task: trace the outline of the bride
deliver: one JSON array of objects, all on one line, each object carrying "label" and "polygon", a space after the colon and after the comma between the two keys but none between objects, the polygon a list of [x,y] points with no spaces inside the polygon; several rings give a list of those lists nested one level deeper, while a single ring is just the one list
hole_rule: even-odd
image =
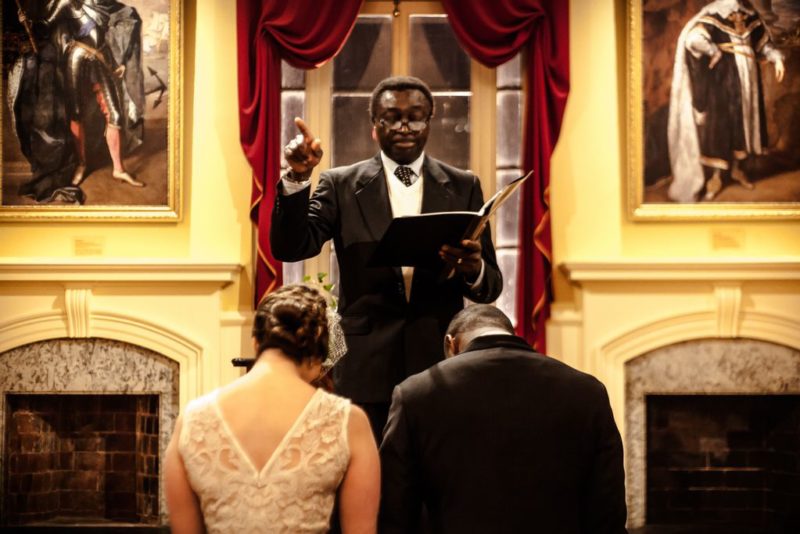
[{"label": "bride", "polygon": [[344,534],[375,533],[379,501],[380,469],[376,447],[366,414],[348,400],[311,386],[320,376],[329,348],[329,315],[325,300],[318,291],[303,285],[284,286],[267,296],[259,306],[254,320],[253,335],[258,357],[250,372],[230,384],[191,402],[177,424],[165,458],[166,494],[172,533],[219,532],[319,533],[328,532],[337,489],[339,493],[339,520]]}]

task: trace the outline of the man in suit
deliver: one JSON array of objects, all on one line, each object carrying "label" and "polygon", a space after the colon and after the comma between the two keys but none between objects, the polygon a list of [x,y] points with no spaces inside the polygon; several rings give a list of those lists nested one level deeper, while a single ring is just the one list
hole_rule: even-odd
[{"label": "man in suit", "polygon": [[[282,177],[272,216],[270,239],[273,255],[281,261],[296,261],[315,256],[326,241],[333,238],[339,267],[339,310],[349,352],[333,371],[337,391],[361,405],[367,413],[378,439],[386,420],[393,386],[443,359],[441,340],[450,320],[463,306],[464,297],[480,303],[495,301],[503,286],[488,227],[479,240],[463,240],[460,246],[443,246],[439,253],[442,262],[428,267],[371,267],[367,264],[393,217],[440,211],[478,211],[484,202],[478,177],[429,157],[424,152],[434,108],[432,92],[424,82],[414,77],[391,77],[380,82],[373,92],[370,105],[372,134],[382,151],[371,159],[322,172],[318,186],[309,200],[309,179],[322,154],[320,143],[300,118],[295,121],[301,133],[287,146],[284,153],[290,169]],[[455,274],[442,282],[439,277],[445,265],[452,267]]]},{"label": "man in suit", "polygon": [[502,312],[490,305],[473,305],[456,314],[444,338],[448,356],[457,354],[396,386],[381,448],[382,480],[381,533],[413,533],[429,531],[440,533],[517,533],[522,532],[608,534],[625,533],[626,513],[622,445],[604,386],[599,381],[556,360],[534,352],[524,340],[513,335],[513,326]]}]

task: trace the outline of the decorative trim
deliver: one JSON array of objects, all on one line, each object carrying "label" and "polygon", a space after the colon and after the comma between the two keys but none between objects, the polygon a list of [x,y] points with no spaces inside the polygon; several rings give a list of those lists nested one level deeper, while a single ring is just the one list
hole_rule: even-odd
[{"label": "decorative trim", "polygon": [[252,324],[254,314],[252,312],[248,313],[244,313],[237,311],[226,311],[221,313],[221,317],[220,321],[222,327],[241,327]]},{"label": "decorative trim", "polygon": [[[623,431],[621,416],[624,412],[624,396],[625,390],[624,365],[627,361],[657,349],[676,343],[706,338],[716,338],[719,334],[719,313],[715,311],[701,311],[672,317],[652,322],[630,330],[607,341],[594,350],[587,367],[587,372],[594,374],[606,384],[621,432]],[[738,336],[780,344],[800,350],[800,320],[768,313],[746,312],[740,314]]]},{"label": "decorative trim", "polygon": [[[142,319],[104,311],[95,311],[90,314],[89,321],[92,325],[92,337],[104,338],[141,346],[163,355],[178,362],[180,366],[179,399],[181,410],[185,407],[189,400],[198,397],[203,391],[201,360],[204,351],[202,347],[180,333]],[[59,338],[71,337],[64,315],[55,311],[41,314],[35,314],[16,318],[0,326],[0,353],[31,343]]]},{"label": "decorative trim", "polygon": [[716,302],[717,324],[717,337],[738,337],[739,331],[739,322],[741,309],[742,291],[740,284],[714,284],[714,291]]},{"label": "decorative trim", "polygon": [[65,303],[68,337],[73,338],[84,338],[91,337],[91,299],[92,293],[90,288],[84,287],[73,287],[67,286],[65,290]]},{"label": "decorative trim", "polygon": [[139,262],[108,261],[94,263],[39,260],[35,262],[19,262],[8,259],[0,260],[0,282],[6,281],[15,282],[31,281],[38,282],[46,281],[57,282],[161,282],[196,283],[201,282],[216,283],[223,287],[235,281],[241,269],[241,265],[234,263],[210,263],[174,261],[172,262],[143,260]]},{"label": "decorative trim", "polygon": [[49,339],[69,337],[64,314],[56,310],[43,313],[37,313],[17,317],[5,323],[0,324],[0,354],[22,345]]},{"label": "decorative trim", "polygon": [[649,281],[698,281],[761,280],[777,281],[800,280],[800,263],[795,258],[771,261],[746,260],[726,261],[700,261],[689,258],[663,262],[635,261],[605,261],[583,262],[579,261],[562,263],[560,267],[572,282],[611,282],[622,281],[626,282]]}]

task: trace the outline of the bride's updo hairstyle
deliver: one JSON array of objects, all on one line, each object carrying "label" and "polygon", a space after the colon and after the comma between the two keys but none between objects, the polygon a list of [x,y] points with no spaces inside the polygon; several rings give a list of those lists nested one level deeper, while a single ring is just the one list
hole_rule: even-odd
[{"label": "bride's updo hairstyle", "polygon": [[325,360],[328,348],[328,320],[326,314],[327,303],[321,293],[311,287],[299,284],[294,284],[281,287],[268,295],[261,301],[256,312],[252,333],[257,342],[259,355],[268,348],[278,348],[299,364],[309,357],[319,360]]}]

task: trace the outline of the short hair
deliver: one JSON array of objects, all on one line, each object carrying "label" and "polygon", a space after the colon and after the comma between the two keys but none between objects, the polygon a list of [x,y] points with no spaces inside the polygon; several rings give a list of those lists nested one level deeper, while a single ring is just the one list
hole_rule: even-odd
[{"label": "short hair", "polygon": [[294,284],[281,287],[266,296],[259,304],[255,315],[252,333],[258,345],[258,356],[269,348],[278,348],[299,365],[308,358],[324,360],[327,354],[329,334],[327,315],[327,301],[317,289],[301,284]]},{"label": "short hair", "polygon": [[510,320],[503,312],[493,305],[485,304],[472,304],[463,309],[454,316],[449,325],[446,334],[454,337],[475,330],[490,327],[502,329],[510,334],[514,334],[514,328]]},{"label": "short hair", "polygon": [[374,89],[371,96],[369,110],[371,120],[374,122],[376,118],[376,110],[380,96],[384,91],[398,91],[415,89],[423,93],[423,94],[429,102],[431,107],[430,116],[433,116],[434,108],[434,100],[433,95],[428,85],[422,80],[416,77],[410,76],[394,76],[381,80]]}]

